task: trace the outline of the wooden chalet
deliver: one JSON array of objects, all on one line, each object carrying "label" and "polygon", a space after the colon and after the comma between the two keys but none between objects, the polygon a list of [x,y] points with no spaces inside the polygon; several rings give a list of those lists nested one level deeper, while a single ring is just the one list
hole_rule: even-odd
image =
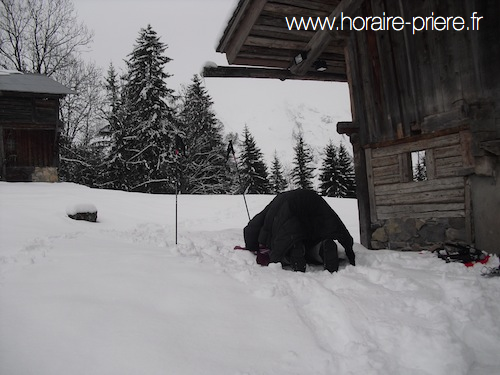
[{"label": "wooden chalet", "polygon": [[[338,131],[349,135],[354,150],[361,237],[361,243],[367,247],[416,250],[429,247],[436,243],[450,241],[468,243],[486,251],[500,253],[500,72],[499,68],[500,2],[496,0],[427,0],[411,1],[377,0],[240,0],[217,48],[218,52],[225,53],[230,66],[206,67],[203,74],[207,77],[247,77],[347,82],[350,90],[352,121],[337,124]],[[303,30],[289,29],[285,17],[338,17],[342,15],[357,17],[382,16],[403,17],[406,22],[418,16],[461,16],[464,20],[463,31],[431,30],[414,32],[409,24],[400,31]],[[412,159],[425,156],[425,176],[416,181]],[[479,30],[472,30],[472,15],[480,17]]]},{"label": "wooden chalet", "polygon": [[25,74],[18,72],[0,70],[0,180],[11,181],[42,181],[53,182],[58,180],[57,170],[59,159],[58,139],[62,124],[59,119],[59,100],[66,95],[74,92],[46,76],[37,74]]}]

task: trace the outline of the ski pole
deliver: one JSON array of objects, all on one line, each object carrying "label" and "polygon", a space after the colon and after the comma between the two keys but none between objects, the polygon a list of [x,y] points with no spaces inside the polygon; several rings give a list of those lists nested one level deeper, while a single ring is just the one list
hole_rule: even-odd
[{"label": "ski pole", "polygon": [[178,194],[180,179],[180,174],[179,159],[181,155],[185,155],[185,146],[183,141],[181,137],[176,134],[175,137],[175,159],[176,171],[175,194],[175,244],[178,245]]},{"label": "ski pole", "polygon": [[177,180],[175,182],[175,243],[177,246],[177,196],[179,188],[178,189],[179,183],[178,177]]},{"label": "ski pole", "polygon": [[227,152],[227,156],[231,153],[232,153],[236,168],[240,187],[242,190],[242,194],[247,213],[247,214],[249,221],[251,220],[247,203],[244,191],[240,172],[238,167],[238,163],[236,158],[234,149],[231,140],[229,140],[229,142]]}]

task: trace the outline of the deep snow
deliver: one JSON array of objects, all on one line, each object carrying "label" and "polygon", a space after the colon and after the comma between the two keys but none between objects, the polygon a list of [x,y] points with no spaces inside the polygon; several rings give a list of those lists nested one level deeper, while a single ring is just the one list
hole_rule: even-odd
[{"label": "deep snow", "polygon": [[[233,245],[242,243],[242,229],[248,220],[241,196],[179,196],[179,244],[175,245],[174,217],[175,197],[90,189],[74,184],[0,183],[0,375],[99,374],[392,374],[500,374],[500,278],[481,278],[481,264],[469,269],[459,264],[447,264],[431,254],[368,250],[356,244],[357,267],[343,266],[335,275],[310,266],[305,274],[283,271],[280,266],[259,267],[250,252],[233,250]],[[359,243],[356,202],[348,199],[328,199]],[[66,207],[79,204],[94,205],[98,211],[98,223],[75,221],[66,216]],[[247,196],[250,212],[256,215],[273,196]],[[493,256],[488,266],[498,266],[498,258]]]}]

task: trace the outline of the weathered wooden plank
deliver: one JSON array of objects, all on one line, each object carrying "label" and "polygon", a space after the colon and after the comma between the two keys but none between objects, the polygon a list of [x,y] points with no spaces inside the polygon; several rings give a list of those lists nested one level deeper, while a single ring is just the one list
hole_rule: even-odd
[{"label": "weathered wooden plank", "polygon": [[400,172],[399,170],[399,166],[397,165],[388,165],[390,166],[377,167],[373,167],[373,172],[374,180],[378,182],[379,178],[390,176],[398,177]]},{"label": "weathered wooden plank", "polygon": [[458,166],[446,166],[448,167],[444,167],[436,168],[436,176],[439,180],[439,178],[447,177],[460,176],[462,168]]},{"label": "weathered wooden plank", "polygon": [[[314,31],[308,30],[297,30],[295,29],[289,30],[287,26],[282,24],[275,25],[263,24],[257,24],[253,26],[250,36],[272,37],[284,39],[288,39],[298,41],[303,43],[307,43],[314,34]],[[240,51],[245,50],[243,45]],[[288,56],[292,51],[287,51]]]},{"label": "weathered wooden plank", "polygon": [[418,213],[414,212],[405,212],[383,213],[376,213],[380,220],[384,220],[394,218],[414,218],[418,219],[441,218],[461,218],[465,217],[464,211],[460,210],[456,211],[454,210],[452,211],[445,211],[423,212]]},{"label": "weathered wooden plank", "polygon": [[435,154],[435,150],[437,149],[427,149],[425,152],[425,163],[427,179],[432,180],[436,178],[436,173]]},{"label": "weathered wooden plank", "polygon": [[432,133],[439,130],[448,129],[453,127],[457,127],[469,124],[470,120],[464,116],[461,107],[455,106],[457,107],[450,108],[445,111],[441,112],[437,112],[431,113],[425,116],[422,123],[421,127],[423,133]]},{"label": "weathered wooden plank", "polygon": [[[406,27],[401,32],[403,34],[404,40],[407,70],[408,74],[410,95],[413,107],[413,116],[409,117],[410,123],[410,131],[416,130],[417,135],[420,130],[422,107],[423,109],[421,97],[420,83],[417,79],[417,57],[421,52],[416,45],[416,38],[411,33],[410,28]],[[415,6],[415,2],[409,2],[399,1],[399,7],[397,16],[401,16],[404,19],[408,19],[408,8]]]},{"label": "weathered wooden plank", "polygon": [[[358,60],[359,78],[362,82],[361,100],[363,101],[364,109],[368,115],[366,117],[366,134],[368,137],[368,142],[372,142],[376,140],[386,139],[382,130],[384,125],[383,110],[383,106],[380,100],[381,96],[381,92],[380,77],[377,78],[376,73],[380,74],[380,70],[372,68],[371,64],[366,64],[366,61],[371,61],[374,54],[373,49],[376,49],[376,42],[374,38],[374,33],[366,33],[354,33],[357,43],[357,51]],[[374,64],[379,64],[376,58]]]},{"label": "weathered wooden plank", "polygon": [[472,133],[469,131],[460,131],[460,153],[462,157],[464,167],[473,167],[475,163],[473,154],[472,153],[473,146]]},{"label": "weathered wooden plank", "polygon": [[409,153],[402,153],[398,155],[399,163],[399,172],[400,178],[399,182],[408,182],[413,180],[413,169],[411,157]]},{"label": "weathered wooden plank", "polygon": [[369,184],[367,178],[367,164],[364,150],[360,147],[359,138],[356,134],[350,137],[352,143],[356,185],[356,197],[357,195],[359,221],[360,237],[361,244],[369,248],[371,247],[371,235],[372,231],[371,227],[370,204],[370,198],[368,188]]},{"label": "weathered wooden plank", "polygon": [[218,52],[225,52],[228,62],[232,64],[238,53],[241,47],[250,33],[250,31],[253,25],[258,18],[262,10],[266,4],[268,0],[245,0],[240,9],[240,10],[231,24],[230,28],[226,34],[227,38],[221,44],[218,48]]},{"label": "weathered wooden plank", "polygon": [[269,38],[252,36],[248,36],[245,42],[245,46],[258,46],[267,48],[272,49],[297,50],[302,50],[305,46],[304,42],[291,40],[287,40],[277,39],[270,37]]},{"label": "weathered wooden plank", "polygon": [[[351,42],[345,47],[346,71],[351,107],[352,122],[359,128],[359,140],[360,147],[367,143],[366,136],[366,129],[365,122],[366,124],[365,113],[363,109],[363,104],[361,100],[361,95],[359,95],[361,82],[357,70],[357,56],[355,51],[356,41],[353,33],[351,36]],[[364,153],[363,148],[359,151]],[[363,155],[363,160],[366,158]]]},{"label": "weathered wooden plank", "polygon": [[437,173],[441,168],[448,168],[450,167],[459,168],[463,167],[463,160],[461,155],[459,156],[455,156],[443,158],[436,158],[435,161],[436,165],[436,169]]},{"label": "weathered wooden plank", "polygon": [[444,158],[457,156],[461,155],[461,147],[459,143],[455,145],[442,147],[433,149],[435,158]]},{"label": "weathered wooden plank", "polygon": [[371,163],[372,161],[372,151],[373,150],[369,149],[364,150],[365,154],[366,164],[366,170],[367,178],[368,192],[370,208],[370,215],[371,223],[376,223],[377,221],[376,203],[375,198],[374,187],[373,168]]},{"label": "weathered wooden plank", "polygon": [[373,167],[379,167],[391,165],[397,166],[399,161],[398,156],[399,155],[392,155],[388,156],[375,158],[373,158],[372,163]]},{"label": "weathered wooden plank", "polygon": [[[442,93],[444,108],[447,111],[453,108],[459,108],[461,110],[464,89],[462,83],[457,74],[460,70],[460,60],[469,58],[470,51],[466,49],[466,45],[462,44],[462,39],[454,37],[449,37],[450,33],[437,32],[435,36],[437,40],[437,49],[436,54],[437,58],[434,65],[439,68],[440,84],[440,88]],[[436,1],[434,7],[435,14],[444,14],[448,12],[453,15],[460,14],[461,9],[457,9],[457,5],[463,2],[454,0],[447,0],[445,1]]]},{"label": "weathered wooden plank", "polygon": [[[384,135],[384,139],[393,139],[397,137],[397,132],[398,126],[401,122],[401,115],[400,96],[395,66],[394,67],[393,52],[389,32],[383,31],[374,32],[372,31],[368,33],[372,40],[373,48],[371,50],[371,59],[373,59],[373,69],[377,78],[376,94],[383,96],[379,100],[384,115],[381,117],[384,119],[382,131]],[[378,15],[383,14],[386,10],[385,3],[381,0],[375,0],[367,2],[368,6],[367,12],[371,15]]]},{"label": "weathered wooden plank", "polygon": [[385,176],[374,179],[374,185],[379,185],[390,184],[399,183],[400,181],[400,176],[399,174],[397,175]]},{"label": "weathered wooden plank", "polygon": [[429,213],[446,212],[455,211],[460,212],[463,218],[465,211],[465,206],[464,201],[460,203],[442,203],[420,204],[404,204],[400,205],[380,206],[377,207],[377,215],[387,215],[399,213],[409,214],[418,214]]},{"label": "weathered wooden plank", "polygon": [[416,182],[400,183],[388,186],[377,186],[375,189],[375,193],[376,197],[387,194],[410,193],[417,193],[440,190],[447,190],[458,189],[463,188],[464,184],[464,177],[451,177],[437,180],[420,181]]},{"label": "weathered wooden plank", "polygon": [[246,67],[237,67],[229,66],[223,67],[220,66],[216,67],[205,67],[202,74],[205,77],[232,78],[256,78],[275,79],[286,80],[290,79],[295,80],[331,81],[336,82],[344,82],[348,79],[344,74],[340,74],[321,72],[311,72],[306,75],[300,76],[294,75],[287,70],[283,69],[254,68]]},{"label": "weathered wooden plank", "polygon": [[460,189],[452,190],[431,191],[416,193],[397,194],[376,196],[376,202],[377,206],[392,205],[412,204],[435,203],[464,203],[464,188]]},{"label": "weathered wooden plank", "polygon": [[411,152],[433,148],[445,147],[450,145],[459,144],[460,140],[460,136],[459,133],[454,133],[449,135],[428,139],[419,140],[412,142],[404,143],[396,145],[378,148],[373,150],[373,157],[376,158],[387,156],[394,155],[406,152]]},{"label": "weathered wooden plank", "polygon": [[[394,97],[390,110],[387,115],[393,117],[393,127],[397,140],[411,135],[411,123],[414,122],[416,117],[413,96],[411,91],[412,85],[410,78],[408,61],[405,34],[401,31],[390,30],[386,32],[376,32],[379,39],[385,34],[390,46],[390,59],[387,63],[383,65],[392,67],[394,79],[389,75],[389,79],[394,81],[395,89],[390,91],[388,94]],[[399,7],[395,6],[396,4],[384,1],[384,5],[389,4],[385,9],[385,15],[389,17],[401,16]],[[384,75],[383,83],[388,84],[387,75]],[[373,12],[378,15],[383,13]]]}]

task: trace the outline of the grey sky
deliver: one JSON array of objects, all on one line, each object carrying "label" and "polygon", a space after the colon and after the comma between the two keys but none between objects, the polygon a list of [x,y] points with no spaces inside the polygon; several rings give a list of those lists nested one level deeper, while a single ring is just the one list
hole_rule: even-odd
[{"label": "grey sky", "polygon": [[[95,33],[92,49],[88,54],[89,59],[94,60],[105,71],[111,62],[119,69],[124,67],[123,61],[132,50],[140,30],[150,24],[168,48],[165,54],[173,60],[166,65],[166,71],[173,75],[166,83],[175,90],[189,83],[193,75],[199,73],[205,61],[212,61],[220,65],[228,65],[225,56],[215,52],[215,48],[236,5],[238,0],[73,0],[80,19]],[[214,100],[218,117],[233,130],[243,127],[249,116],[264,107],[269,108],[271,103],[286,100],[290,103],[303,103],[310,105],[327,114],[340,115],[343,120],[350,120],[349,96],[346,84],[332,83],[317,83],[298,81],[285,81],[246,79],[222,79],[206,78],[205,84]]]}]

